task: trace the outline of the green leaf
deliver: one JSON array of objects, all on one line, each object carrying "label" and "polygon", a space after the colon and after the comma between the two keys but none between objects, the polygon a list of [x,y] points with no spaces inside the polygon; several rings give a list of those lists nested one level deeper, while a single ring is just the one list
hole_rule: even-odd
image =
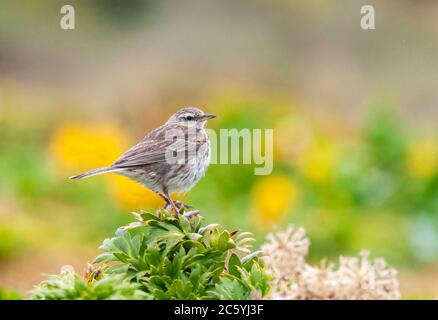
[{"label": "green leaf", "polygon": [[198,233],[203,234],[210,232],[211,230],[216,228],[220,226],[220,224],[210,224],[206,226],[199,229]]},{"label": "green leaf", "polygon": [[113,242],[113,246],[119,250],[127,255],[130,255],[130,242],[124,237],[117,237],[119,238],[115,238]]},{"label": "green leaf", "polygon": [[220,235],[217,244],[218,250],[224,251],[228,249],[229,247],[229,243],[230,235],[227,231],[223,231]]},{"label": "green leaf", "polygon": [[254,252],[250,254],[249,254],[242,258],[241,263],[242,261],[242,265],[244,265],[249,262],[253,259],[263,254],[263,251],[259,250]]},{"label": "green leaf", "polygon": [[114,257],[115,256],[111,253],[104,253],[99,255],[93,260],[92,264],[93,263],[94,264],[103,263],[101,262],[106,262],[117,261],[118,259]]},{"label": "green leaf", "polygon": [[240,271],[239,271],[238,267],[241,267],[241,263],[240,260],[237,255],[233,253],[230,258],[228,264],[228,272],[233,275],[237,277],[240,275]]},{"label": "green leaf", "polygon": [[187,236],[190,240],[192,240],[196,241],[200,239],[201,237],[202,239],[202,235],[201,235],[198,233],[188,233]]},{"label": "green leaf", "polygon": [[144,221],[148,221],[152,220],[161,221],[156,215],[150,213],[144,212],[142,212],[139,214],[140,216],[143,220]]},{"label": "green leaf", "polygon": [[115,257],[120,261],[126,263],[128,262],[129,256],[123,253],[116,252],[112,254],[115,256],[113,257]]},{"label": "green leaf", "polygon": [[182,231],[186,233],[191,233],[192,231],[191,225],[188,219],[182,215],[180,215],[179,218],[179,225]]}]

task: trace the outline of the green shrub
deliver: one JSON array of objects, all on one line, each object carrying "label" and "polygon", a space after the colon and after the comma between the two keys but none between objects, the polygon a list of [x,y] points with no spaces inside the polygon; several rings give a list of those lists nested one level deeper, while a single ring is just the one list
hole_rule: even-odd
[{"label": "green shrub", "polygon": [[33,299],[42,300],[93,300],[114,299],[118,300],[127,299],[152,299],[149,295],[139,289],[140,284],[130,281],[130,279],[121,274],[107,274],[99,279],[95,279],[90,283],[73,272],[72,270],[65,269],[58,275],[51,275],[36,288],[33,293]]},{"label": "green shrub", "polygon": [[269,292],[269,280],[258,257],[261,251],[251,252],[249,243],[253,240],[248,233],[230,232],[215,223],[201,227],[202,218],[198,216],[186,217],[181,214],[178,220],[165,211],[159,211],[156,215],[148,213],[135,214],[137,221],[117,230],[114,238],[105,240],[100,248],[104,252],[97,256],[83,279],[72,272],[64,272],[56,276],[51,276],[33,290],[33,299],[248,299],[251,295],[264,296]]}]

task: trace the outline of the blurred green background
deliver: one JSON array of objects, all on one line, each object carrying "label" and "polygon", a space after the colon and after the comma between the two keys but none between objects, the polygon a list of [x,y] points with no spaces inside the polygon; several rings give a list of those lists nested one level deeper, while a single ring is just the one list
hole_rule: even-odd
[{"label": "blurred green background", "polygon": [[[228,228],[253,231],[261,244],[266,232],[291,223],[305,227],[311,239],[310,260],[357,254],[362,247],[371,250],[373,256],[382,256],[399,270],[403,296],[436,298],[438,294],[438,132],[436,128],[438,92],[438,1],[380,1],[230,0],[146,1],[71,1],[76,10],[76,31],[59,28],[61,1],[16,2],[3,0],[0,4],[0,289],[0,297],[23,295],[47,273],[57,273],[62,265],[71,264],[79,271],[96,255],[98,245],[120,225],[132,220],[128,212],[138,210],[154,210],[162,205],[161,198],[124,178],[107,175],[81,181],[68,181],[69,175],[111,163],[127,148],[164,121],[181,106],[198,106],[219,116],[209,124],[210,128],[274,128],[274,173],[268,176],[255,176],[251,165],[212,165],[204,179],[182,199],[200,209],[208,222],[224,223]],[[365,31],[360,28],[360,6],[371,3],[376,8],[376,31]]]}]

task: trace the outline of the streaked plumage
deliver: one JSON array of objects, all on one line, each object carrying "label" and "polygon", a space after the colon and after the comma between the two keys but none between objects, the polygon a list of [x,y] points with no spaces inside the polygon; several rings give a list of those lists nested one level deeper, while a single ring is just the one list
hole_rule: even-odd
[{"label": "streaked plumage", "polygon": [[[137,144],[124,153],[110,166],[93,170],[86,173],[71,177],[71,179],[79,179],[105,173],[114,173],[128,177],[135,181],[156,192],[168,202],[176,212],[178,211],[174,203],[170,198],[169,194],[178,191],[186,192],[198,182],[205,173],[210,161],[210,143],[204,127],[207,120],[216,117],[196,108],[183,108],[172,116],[166,123],[148,134]],[[177,161],[170,161],[175,152],[180,155],[184,155],[184,158]]]}]

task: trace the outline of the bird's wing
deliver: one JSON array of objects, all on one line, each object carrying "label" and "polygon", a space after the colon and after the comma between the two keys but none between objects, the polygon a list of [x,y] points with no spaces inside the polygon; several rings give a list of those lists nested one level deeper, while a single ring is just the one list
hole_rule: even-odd
[{"label": "bird's wing", "polygon": [[169,160],[175,152],[179,155],[186,153],[186,156],[196,156],[196,144],[183,139],[170,140],[170,139],[166,140],[143,140],[123,154],[111,167],[124,168],[145,165],[156,163],[165,162]]}]

